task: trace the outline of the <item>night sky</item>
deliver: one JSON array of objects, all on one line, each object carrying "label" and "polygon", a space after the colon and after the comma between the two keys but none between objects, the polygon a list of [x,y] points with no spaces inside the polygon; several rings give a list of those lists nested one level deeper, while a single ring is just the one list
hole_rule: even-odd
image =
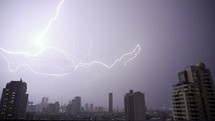
[{"label": "night sky", "polygon": [[[29,97],[29,101],[34,101],[34,103],[40,103],[43,96],[49,97],[49,102],[53,102],[58,101],[63,104],[68,102],[76,96],[81,96],[82,100],[82,106],[86,103],[94,103],[94,105],[108,107],[108,93],[113,92],[114,108],[118,106],[123,109],[124,101],[124,94],[131,89],[145,93],[146,106],[149,108],[159,108],[165,105],[171,107],[171,101],[172,85],[178,82],[177,73],[184,70],[186,66],[202,62],[211,70],[212,76],[215,80],[215,0],[209,0],[205,1],[199,0],[181,0],[177,1],[169,0],[154,1],[148,0],[93,0],[89,1],[81,0],[48,0],[44,1],[22,0],[17,1],[7,0],[0,0],[0,7],[0,87],[0,95],[7,82],[14,80],[19,80],[21,77],[27,84]],[[58,6],[62,2],[57,17],[50,25],[49,29],[43,34],[50,21],[56,14]],[[89,63],[79,68],[74,68],[79,63]],[[112,68],[108,68],[101,64],[97,63],[89,64],[96,61],[102,63]],[[111,66],[117,59],[121,60]],[[123,64],[131,58],[131,60],[125,65]],[[129,53],[124,57],[125,53]]]}]

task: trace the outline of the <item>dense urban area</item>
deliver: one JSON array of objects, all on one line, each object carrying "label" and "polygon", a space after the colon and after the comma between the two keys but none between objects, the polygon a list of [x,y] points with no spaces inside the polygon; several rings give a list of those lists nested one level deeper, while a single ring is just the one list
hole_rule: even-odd
[{"label": "dense urban area", "polygon": [[42,97],[42,100],[40,104],[35,104],[32,102],[28,101],[29,94],[26,94],[27,88],[27,84],[21,79],[18,81],[13,81],[9,82],[3,90],[0,105],[0,119],[9,119],[32,120],[117,120],[124,120],[128,121],[139,120],[163,120],[161,121],[174,120],[176,121],[181,120],[210,121],[215,121],[215,98],[214,87],[210,71],[205,65],[204,63],[198,63],[198,64],[189,66],[185,68],[185,70],[178,73],[179,82],[173,86],[172,99],[172,108],[168,108],[164,105],[161,109],[157,110],[147,109],[147,106],[145,104],[145,98],[144,93],[139,91],[135,92],[131,90],[124,95],[124,109],[120,111],[119,107],[113,108],[113,93],[106,94],[108,97],[109,107],[107,108],[88,103],[84,104],[81,103],[81,97],[77,96],[66,104],[61,105],[59,101],[53,102],[49,102],[49,97]]}]

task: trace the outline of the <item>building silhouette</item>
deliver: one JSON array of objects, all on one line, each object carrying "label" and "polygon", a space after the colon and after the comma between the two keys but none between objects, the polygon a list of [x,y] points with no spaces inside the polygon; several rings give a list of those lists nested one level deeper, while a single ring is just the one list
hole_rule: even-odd
[{"label": "building silhouette", "polygon": [[109,93],[109,113],[112,113],[113,111],[113,94],[111,93]]},{"label": "building silhouette", "polygon": [[130,90],[130,92],[125,94],[124,99],[125,113],[125,117],[126,121],[142,121],[146,119],[145,112],[146,112],[145,105],[145,99],[144,94],[138,91],[139,92],[133,92],[133,90]]},{"label": "building silhouette", "polygon": [[92,104],[90,104],[89,111],[92,112],[94,111],[94,105]]},{"label": "building silhouette", "polygon": [[87,102],[85,105],[85,111],[89,111],[89,106]]},{"label": "building silhouette", "polygon": [[78,97],[75,97],[72,101],[71,100],[67,106],[66,111],[67,114],[75,115],[74,116],[80,113],[81,107],[81,97],[77,96]]},{"label": "building silhouette", "polygon": [[6,86],[3,90],[0,105],[0,118],[3,119],[21,119],[25,118],[26,111],[28,100],[28,94],[26,94],[27,88],[27,84],[20,79],[20,81],[11,81],[11,82],[6,84]]},{"label": "building silhouette", "polygon": [[46,110],[44,110],[46,114],[53,115],[57,115],[60,111],[60,106],[59,102],[54,102],[56,103],[52,103],[48,104],[48,106],[44,109]]},{"label": "building silhouette", "polygon": [[215,119],[215,96],[214,87],[211,75],[209,69],[205,67],[204,63],[199,63],[199,64],[186,67],[184,71],[178,73],[179,81],[180,82],[173,86],[174,90],[173,91],[172,97],[173,115],[174,120],[185,120],[206,121],[214,121]]},{"label": "building silhouette", "polygon": [[43,109],[47,108],[48,104],[48,97],[42,97],[41,104],[40,102],[39,109],[38,109],[40,113],[41,111],[42,113]]}]

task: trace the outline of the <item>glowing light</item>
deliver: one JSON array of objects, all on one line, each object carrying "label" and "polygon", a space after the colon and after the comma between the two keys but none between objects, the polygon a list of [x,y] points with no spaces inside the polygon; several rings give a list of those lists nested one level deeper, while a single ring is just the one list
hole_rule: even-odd
[{"label": "glowing light", "polygon": [[38,39],[35,40],[35,44],[37,48],[38,46],[40,49],[44,49],[45,47],[45,39],[46,41],[45,35],[49,30],[52,24],[57,18],[59,14],[59,12],[64,1],[65,0],[61,0],[61,1],[58,6],[57,9],[55,16],[52,18],[50,20],[47,26],[42,32],[39,36]]},{"label": "glowing light", "polygon": [[[9,51],[0,47],[0,55],[4,58],[7,63],[7,67],[10,72],[14,72],[18,71],[21,67],[26,67],[32,72],[36,74],[42,75],[53,76],[65,76],[80,68],[84,68],[88,70],[89,72],[89,69],[88,68],[96,64],[100,65],[108,69],[110,69],[116,64],[119,62],[123,61],[123,59],[125,59],[123,63],[125,67],[126,65],[126,64],[136,58],[138,54],[139,54],[141,49],[139,44],[137,44],[135,48],[131,51],[124,54],[119,58],[114,61],[113,62],[112,64],[108,65],[103,62],[95,60],[90,62],[82,62],[88,57],[89,57],[91,51],[91,47],[92,45],[91,43],[87,54],[83,56],[83,58],[82,59],[78,61],[70,54],[64,50],[54,47],[45,46],[45,40],[46,42],[45,35],[49,30],[52,24],[57,18],[59,14],[60,9],[64,1],[65,0],[63,0],[59,3],[55,16],[52,18],[51,18],[47,26],[42,32],[39,37],[35,42],[36,46],[40,47],[40,50],[33,54],[32,53],[24,52],[15,52]],[[31,61],[35,59],[42,60],[42,59],[38,57],[48,50],[52,50],[51,51],[60,53],[70,64],[69,66],[71,69],[65,72],[59,73],[55,73],[45,72],[39,71],[32,67],[31,64],[26,63],[24,62],[20,64],[18,64],[13,68],[10,66],[12,65],[10,60],[8,57],[8,55],[13,56],[19,56],[23,57],[27,60]],[[53,65],[54,65],[61,70],[64,70],[64,68],[58,66],[57,64],[53,63]],[[44,60],[49,62],[49,60],[48,59],[44,59]]]},{"label": "glowing light", "polygon": [[[124,66],[126,66],[127,63],[132,60],[139,54],[141,49],[139,45],[139,43],[132,51],[124,54],[119,58],[115,60],[112,64],[108,65],[100,61],[97,61],[95,60],[88,63],[85,62],[84,64],[83,60],[88,56],[89,56],[90,49],[89,48],[88,54],[83,57],[77,64],[74,59],[74,58],[70,57],[72,56],[68,54],[69,53],[57,48],[51,47],[46,48],[46,49],[50,49],[54,51],[60,52],[64,57],[72,63],[73,64],[69,66],[73,67],[70,69],[74,71],[80,68],[88,68],[93,65],[98,64],[108,69],[111,69],[116,63],[121,61],[128,56],[133,56],[124,62]],[[0,52],[1,56],[6,60],[8,66],[8,70],[11,72],[15,72],[19,70],[22,67],[26,67],[30,69],[33,73],[42,75],[55,76],[65,76],[71,73],[71,70],[70,72],[62,73],[45,73],[38,71],[37,71],[34,69],[29,65],[25,63],[17,65],[14,69],[12,69],[11,64],[9,60],[6,55],[6,54],[15,55],[23,56],[27,58],[27,59],[31,59],[36,57],[43,53],[46,50],[41,51],[36,54],[32,54],[25,52],[14,52],[8,51],[2,48],[0,48],[1,51]]]}]

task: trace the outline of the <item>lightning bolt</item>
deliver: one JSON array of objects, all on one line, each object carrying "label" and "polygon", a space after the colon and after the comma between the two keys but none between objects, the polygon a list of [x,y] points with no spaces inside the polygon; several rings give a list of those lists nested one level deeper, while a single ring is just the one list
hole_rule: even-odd
[{"label": "lightning bolt", "polygon": [[119,58],[114,61],[111,65],[108,65],[100,61],[93,61],[89,63],[78,63],[75,68],[75,70],[81,67],[86,67],[90,66],[94,64],[99,64],[109,69],[111,69],[116,63],[121,61],[124,57],[134,54],[135,55],[124,62],[124,66],[126,66],[127,63],[135,58],[136,58],[136,57],[140,52],[141,49],[139,44],[137,44],[134,50],[130,52],[124,54]]},{"label": "lightning bolt", "polygon": [[[122,57],[118,58],[109,65],[103,62],[95,60],[90,62],[84,62],[84,61],[90,54],[92,45],[91,42],[89,48],[88,52],[81,60],[77,61],[77,59],[73,57],[70,53],[58,48],[54,47],[45,47],[44,44],[45,39],[42,39],[49,30],[52,25],[53,22],[58,18],[59,12],[64,1],[65,0],[62,0],[59,4],[57,8],[57,11],[54,17],[50,19],[50,20],[47,26],[41,33],[36,41],[36,42],[40,43],[40,50],[34,54],[26,52],[17,52],[9,51],[5,49],[0,47],[0,54],[4,59],[7,63],[7,67],[10,72],[14,72],[18,71],[21,67],[26,67],[32,72],[36,74],[50,76],[64,76],[68,75],[74,71],[75,71],[80,68],[84,68],[88,70],[89,71],[87,68],[94,65],[100,65],[108,69],[110,69],[116,65],[117,63],[123,61],[126,57],[126,59],[123,64],[126,66],[126,64],[136,58],[137,56],[140,52],[141,48],[139,44],[137,44],[133,50],[126,53],[120,56]],[[70,71],[65,72],[61,73],[47,73],[39,71],[33,68],[30,64],[26,63],[23,63],[19,64],[14,68],[11,67],[12,64],[7,56],[7,55],[14,56],[19,56],[23,58],[27,61],[31,62],[35,60],[46,61],[52,64],[60,70],[64,70],[64,68],[57,66],[57,64],[51,62],[45,59],[41,59],[39,56],[43,54],[46,50],[49,50],[57,52],[61,54],[70,64]]]},{"label": "lightning bolt", "polygon": [[36,45],[40,47],[40,49],[44,49],[44,45],[45,47],[44,43],[45,39],[44,41],[44,36],[49,30],[53,22],[58,18],[59,12],[64,1],[65,0],[61,0],[61,1],[58,6],[57,9],[57,11],[54,17],[50,19],[50,20],[47,26],[41,33],[39,36],[39,37],[35,42]]}]

